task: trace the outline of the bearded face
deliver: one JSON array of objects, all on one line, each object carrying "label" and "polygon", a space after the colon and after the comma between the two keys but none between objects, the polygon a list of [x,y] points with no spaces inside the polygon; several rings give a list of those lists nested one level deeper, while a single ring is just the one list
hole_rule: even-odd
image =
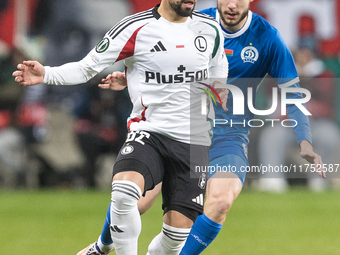
[{"label": "bearded face", "polygon": [[196,0],[170,0],[169,2],[170,6],[175,12],[178,16],[185,17],[187,17],[191,15],[194,9],[196,4]]}]

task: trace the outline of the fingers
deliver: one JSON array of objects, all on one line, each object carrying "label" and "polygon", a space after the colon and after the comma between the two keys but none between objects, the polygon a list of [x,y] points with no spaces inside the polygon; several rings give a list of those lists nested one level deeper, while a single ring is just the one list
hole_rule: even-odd
[{"label": "fingers", "polygon": [[317,154],[316,155],[314,161],[314,163],[317,168],[319,176],[323,178],[326,178],[326,169],[324,167],[321,156]]},{"label": "fingers", "polygon": [[108,75],[100,81],[102,81],[102,84],[97,85],[101,88],[105,89],[109,89],[117,91],[123,90],[126,86],[126,81],[125,74],[117,71],[118,72],[113,72],[113,73]]},{"label": "fingers", "polygon": [[104,78],[101,80],[103,84],[109,84],[110,81],[105,78]]},{"label": "fingers", "polygon": [[30,67],[34,69],[37,67],[38,62],[36,61],[23,61],[23,65],[29,67]]},{"label": "fingers", "polygon": [[227,102],[229,91],[228,89],[222,89],[221,91],[220,89],[219,95],[221,99],[222,104],[222,108],[226,111],[228,111],[227,104]]},{"label": "fingers", "polygon": [[17,67],[19,70],[24,70],[25,66],[24,64],[18,64]]},{"label": "fingers", "polygon": [[119,78],[119,74],[121,73],[116,71],[112,73],[111,76],[111,77],[115,78]]},{"label": "fingers", "polygon": [[16,82],[20,82],[22,79],[23,75],[23,71],[25,67],[26,66],[22,64],[18,64],[17,67],[19,70],[13,72],[12,75],[12,76],[16,77],[15,80]]},{"label": "fingers", "polygon": [[321,156],[314,152],[310,150],[304,150],[306,151],[302,151],[300,155],[311,164],[313,164],[316,172],[317,172],[320,177],[325,178],[326,178],[326,170],[323,164],[323,162]]},{"label": "fingers", "polygon": [[14,77],[16,82],[20,83],[20,85],[25,86],[27,85],[27,82],[24,81],[24,72],[26,67],[30,65],[32,61],[24,61],[23,64],[18,64],[17,67],[18,70],[13,72],[12,75]]},{"label": "fingers", "polygon": [[22,81],[24,80],[23,77],[23,72],[21,71],[16,71],[12,73],[12,76],[16,78],[15,79],[14,78],[15,82],[21,83],[19,84],[25,86],[26,84]]},{"label": "fingers", "polygon": [[101,81],[103,82],[97,86],[100,88],[105,89],[110,89],[112,81],[113,77],[112,79],[112,74],[108,74],[110,75],[107,75],[107,77],[102,79]]},{"label": "fingers", "polygon": [[109,89],[110,87],[110,85],[108,84],[99,84],[98,87],[104,89]]},{"label": "fingers", "polygon": [[227,104],[226,100],[225,103],[222,99],[222,106],[223,110],[228,111],[228,109],[226,105],[227,105]]},{"label": "fingers", "polygon": [[309,160],[306,158],[309,162],[309,163],[314,164],[316,172],[317,172],[320,177],[325,178],[326,178],[326,169],[324,167],[321,156],[316,153],[313,152],[308,155],[310,158],[310,160]]},{"label": "fingers", "polygon": [[117,71],[116,71],[112,73],[112,77],[119,79],[120,78],[125,78],[125,73]]},{"label": "fingers", "polygon": [[27,86],[28,84],[29,83],[25,82],[23,78],[18,76],[19,77],[15,77],[15,82],[17,82],[22,86]]},{"label": "fingers", "polygon": [[106,77],[102,79],[102,82],[108,83],[115,82],[117,79],[116,75],[113,73],[114,74],[110,74],[106,76]]},{"label": "fingers", "polygon": [[12,74],[12,76],[16,77],[24,75],[23,74],[23,72],[21,71],[14,71]]},{"label": "fingers", "polygon": [[111,80],[113,78],[113,74],[111,74],[107,75],[108,76],[104,79],[108,80]]},{"label": "fingers", "polygon": [[23,71],[26,67],[29,67],[34,69],[38,67],[39,62],[35,61],[23,61],[23,63],[18,64],[17,67],[18,69]]},{"label": "fingers", "polygon": [[25,82],[23,81],[18,83],[22,86],[28,86],[29,85],[28,82]]},{"label": "fingers", "polygon": [[105,78],[102,79],[102,83],[105,84],[109,84],[114,81],[111,80],[113,79],[111,74],[109,75]]}]

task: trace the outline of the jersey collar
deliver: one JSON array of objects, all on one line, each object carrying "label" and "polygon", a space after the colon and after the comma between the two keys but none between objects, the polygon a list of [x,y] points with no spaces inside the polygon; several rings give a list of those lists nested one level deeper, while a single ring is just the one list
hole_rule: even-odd
[{"label": "jersey collar", "polygon": [[157,20],[161,18],[161,16],[158,12],[158,7],[159,9],[160,4],[157,4],[152,10],[152,12],[154,16]]},{"label": "jersey collar", "polygon": [[[227,33],[222,29],[223,34],[225,38],[235,38],[241,35],[247,31],[250,26],[252,19],[253,14],[249,9],[247,20],[245,24],[241,29],[234,33]],[[218,11],[216,11],[216,19],[221,25],[220,15]]]}]

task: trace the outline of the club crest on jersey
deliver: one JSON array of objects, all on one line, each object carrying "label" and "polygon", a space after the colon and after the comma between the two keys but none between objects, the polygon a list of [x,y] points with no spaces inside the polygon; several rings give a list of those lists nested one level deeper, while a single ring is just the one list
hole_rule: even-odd
[{"label": "club crest on jersey", "polygon": [[197,49],[201,52],[205,52],[207,49],[207,43],[206,39],[202,36],[197,36],[195,39],[194,43]]},{"label": "club crest on jersey", "polygon": [[251,46],[244,47],[241,53],[241,57],[244,63],[250,63],[254,64],[258,59],[259,55],[258,51],[255,47]]},{"label": "club crest on jersey", "polygon": [[201,189],[205,189],[206,185],[207,177],[206,179],[206,174],[204,173],[203,172],[199,179],[198,185]]},{"label": "club crest on jersey", "polygon": [[110,43],[109,39],[105,37],[106,38],[104,38],[97,44],[96,48],[96,52],[99,53],[105,52],[108,48],[109,47],[109,43]]},{"label": "club crest on jersey", "polygon": [[126,155],[132,153],[134,149],[134,147],[130,145],[126,145],[121,151],[122,156],[123,155]]}]

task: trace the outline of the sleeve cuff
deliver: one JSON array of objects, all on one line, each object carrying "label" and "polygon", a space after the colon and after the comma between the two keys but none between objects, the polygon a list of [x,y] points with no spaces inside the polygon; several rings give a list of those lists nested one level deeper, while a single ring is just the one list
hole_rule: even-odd
[{"label": "sleeve cuff", "polygon": [[43,83],[48,84],[49,84],[49,75],[51,67],[49,66],[44,66],[45,72]]}]

